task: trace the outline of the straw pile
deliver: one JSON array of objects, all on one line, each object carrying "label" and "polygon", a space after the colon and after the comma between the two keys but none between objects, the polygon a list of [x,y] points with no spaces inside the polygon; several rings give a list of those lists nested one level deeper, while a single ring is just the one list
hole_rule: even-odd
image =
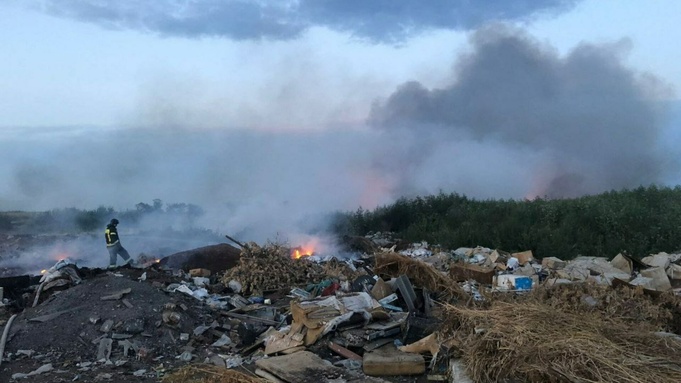
[{"label": "straw pile", "polygon": [[489,301],[502,300],[508,302],[513,302],[522,305],[528,302],[541,303],[561,311],[577,313],[588,312],[598,313],[605,319],[612,318],[633,323],[645,322],[660,331],[666,331],[681,334],[681,298],[672,294],[663,294],[658,297],[652,297],[644,292],[642,288],[632,288],[622,287],[614,289],[613,287],[586,283],[574,283],[554,286],[549,288],[540,288],[523,295],[504,294],[496,295],[484,294]]},{"label": "straw pile", "polygon": [[193,364],[185,366],[170,374],[163,377],[162,382],[167,383],[266,383],[267,381],[250,375],[226,368],[213,365],[202,365]]},{"label": "straw pile", "polygon": [[379,275],[386,275],[392,277],[397,277],[401,275],[406,275],[415,286],[428,289],[429,291],[439,293],[441,298],[446,301],[450,301],[454,298],[468,300],[470,299],[470,295],[464,292],[462,288],[453,280],[436,269],[431,265],[421,261],[410,258],[401,254],[389,252],[390,253],[380,253],[375,255],[375,265],[374,272]]},{"label": "straw pile", "polygon": [[329,278],[342,280],[353,278],[357,273],[343,263],[335,260],[328,261],[323,266],[309,260],[305,257],[298,259],[291,259],[291,248],[280,244],[271,244],[261,247],[254,243],[249,243],[242,250],[238,265],[230,269],[224,274],[222,281],[226,286],[232,280],[239,281],[245,294],[262,293],[269,290],[289,289],[293,286],[305,286],[318,283]]},{"label": "straw pile", "polygon": [[445,309],[446,317],[444,333],[453,337],[470,376],[475,382],[497,382],[507,380],[529,382],[566,382],[669,383],[681,381],[681,361],[677,356],[681,349],[681,341],[674,337],[665,337],[653,334],[658,329],[653,325],[643,322],[634,323],[615,318],[608,318],[598,311],[586,311],[564,310],[538,301],[514,302],[493,301],[487,308],[466,308],[447,305]]}]

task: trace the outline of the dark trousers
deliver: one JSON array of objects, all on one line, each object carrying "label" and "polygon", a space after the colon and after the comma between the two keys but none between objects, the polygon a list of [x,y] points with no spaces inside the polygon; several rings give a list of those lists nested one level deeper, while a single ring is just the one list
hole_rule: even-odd
[{"label": "dark trousers", "polygon": [[114,245],[110,246],[107,247],[110,257],[110,265],[115,266],[117,262],[117,255],[120,255],[123,259],[124,261],[128,261],[130,258],[130,256],[126,249],[121,246],[120,242],[119,242]]}]

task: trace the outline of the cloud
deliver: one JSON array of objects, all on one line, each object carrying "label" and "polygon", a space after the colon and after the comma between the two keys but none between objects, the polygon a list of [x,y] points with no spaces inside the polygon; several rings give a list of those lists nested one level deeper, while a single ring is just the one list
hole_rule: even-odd
[{"label": "cloud", "polygon": [[375,105],[370,117],[371,123],[385,130],[418,131],[422,141],[429,142],[435,136],[437,145],[447,142],[460,147],[462,139],[488,143],[490,149],[504,147],[518,152],[508,161],[516,161],[523,152],[544,153],[543,164],[535,163],[539,196],[568,197],[662,181],[668,169],[657,147],[662,118],[659,99],[667,89],[651,75],[641,75],[623,65],[623,59],[630,44],[627,40],[608,45],[580,45],[562,58],[550,47],[544,46],[521,31],[500,25],[495,25],[478,30],[472,37],[473,52],[458,59],[453,82],[431,90],[416,82],[409,82],[402,85],[383,102]]},{"label": "cloud", "polygon": [[431,29],[442,29],[465,30],[473,29],[492,21],[505,21],[525,19],[542,12],[559,12],[568,10],[576,4],[578,0],[500,1],[441,0],[431,1],[408,0],[404,1],[380,0],[373,1],[353,0],[301,0],[300,11],[311,23],[349,32],[356,36],[385,41],[399,41],[415,33]]},{"label": "cloud", "polygon": [[225,37],[238,40],[257,39],[290,39],[298,36],[310,27],[319,26],[348,32],[358,37],[376,41],[400,41],[416,33],[432,29],[471,29],[491,21],[526,19],[539,13],[558,12],[570,9],[579,0],[539,0],[501,1],[439,0],[426,2],[414,0],[397,1],[387,0],[366,1],[352,0],[262,0],[258,1],[242,0],[179,0],[143,2],[128,0],[42,0],[37,3],[43,11],[54,15],[97,24],[107,28],[140,30],[170,36],[193,37]]}]

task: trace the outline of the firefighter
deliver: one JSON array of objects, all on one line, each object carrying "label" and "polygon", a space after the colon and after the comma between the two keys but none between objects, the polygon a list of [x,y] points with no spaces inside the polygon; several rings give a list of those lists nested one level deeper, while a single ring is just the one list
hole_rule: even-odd
[{"label": "firefighter", "polygon": [[125,264],[130,264],[132,260],[131,259],[129,254],[126,249],[122,247],[118,234],[117,230],[118,220],[114,218],[110,222],[107,226],[105,232],[106,245],[110,256],[109,268],[115,268],[117,263],[117,255],[121,256],[125,262]]}]

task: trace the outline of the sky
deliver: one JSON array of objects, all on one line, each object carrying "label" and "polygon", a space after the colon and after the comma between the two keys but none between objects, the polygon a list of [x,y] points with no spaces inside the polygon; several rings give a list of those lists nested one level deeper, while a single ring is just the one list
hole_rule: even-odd
[{"label": "sky", "polygon": [[631,0],[405,1],[313,0],[168,0],[164,1],[100,0],[6,0],[0,3],[0,210],[43,210],[68,207],[89,209],[106,205],[122,210],[158,198],[169,203],[193,203],[204,207],[206,227],[254,241],[314,229],[328,212],[372,208],[403,198],[452,191],[479,199],[565,198],[654,184],[674,186],[680,182],[678,142],[681,138],[681,51],[677,47],[681,32],[676,16],[681,13],[681,2]]}]

